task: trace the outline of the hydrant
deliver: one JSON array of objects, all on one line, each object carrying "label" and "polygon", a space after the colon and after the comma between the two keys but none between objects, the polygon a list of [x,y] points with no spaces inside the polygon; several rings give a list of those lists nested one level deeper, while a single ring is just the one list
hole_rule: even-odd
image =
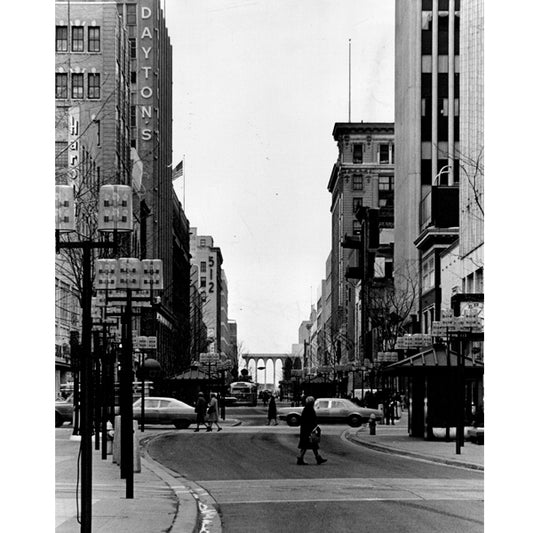
[{"label": "hydrant", "polygon": [[369,423],[369,434],[372,435],[376,435],[376,422],[375,415],[373,414],[371,414],[369,420],[368,425]]}]

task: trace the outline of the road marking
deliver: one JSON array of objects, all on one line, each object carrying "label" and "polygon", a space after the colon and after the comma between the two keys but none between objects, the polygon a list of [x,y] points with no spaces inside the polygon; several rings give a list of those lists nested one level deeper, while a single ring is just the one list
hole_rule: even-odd
[{"label": "road marking", "polygon": [[369,478],[327,478],[325,479],[289,479],[196,481],[220,504],[250,503],[250,504],[279,502],[288,503],[311,501],[383,501],[406,500],[437,500],[480,501],[484,499],[483,480],[459,479],[454,480],[442,479]]}]

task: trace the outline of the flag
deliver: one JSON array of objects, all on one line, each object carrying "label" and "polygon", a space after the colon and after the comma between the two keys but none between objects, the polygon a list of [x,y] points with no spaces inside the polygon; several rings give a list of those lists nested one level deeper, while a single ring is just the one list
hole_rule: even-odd
[{"label": "flag", "polygon": [[173,181],[183,176],[183,161],[182,161],[176,165],[172,172],[172,181]]}]

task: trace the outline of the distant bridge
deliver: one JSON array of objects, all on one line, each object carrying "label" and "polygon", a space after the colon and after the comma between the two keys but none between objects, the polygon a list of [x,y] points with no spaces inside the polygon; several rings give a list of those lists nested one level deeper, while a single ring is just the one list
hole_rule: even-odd
[{"label": "distant bridge", "polygon": [[[245,362],[246,368],[259,385],[267,386],[267,374],[273,375],[273,386],[277,390],[279,381],[283,379],[283,369],[287,360],[291,360],[292,364],[292,368],[302,368],[302,357],[287,353],[249,353],[241,356]],[[258,369],[263,369],[264,366],[264,383],[258,383],[257,376]]]}]

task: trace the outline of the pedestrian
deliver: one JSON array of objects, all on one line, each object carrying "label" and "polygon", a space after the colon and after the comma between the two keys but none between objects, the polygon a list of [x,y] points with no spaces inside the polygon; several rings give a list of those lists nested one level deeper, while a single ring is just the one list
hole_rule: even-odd
[{"label": "pedestrian", "polygon": [[[324,463],[328,460],[321,457],[318,452],[319,446],[318,442],[320,435],[320,429],[317,425],[317,419],[314,407],[314,399],[312,396],[308,396],[305,401],[305,406],[302,412],[300,424],[300,434],[298,448],[300,449],[300,453],[297,459],[297,465],[305,465],[304,456],[307,449],[311,449],[315,456],[316,461],[318,465]],[[316,431],[318,432],[318,440],[311,438],[311,434]]]},{"label": "pedestrian", "polygon": [[195,407],[196,417],[197,428],[193,431],[198,433],[200,424],[206,425],[206,430],[209,431],[209,426],[205,423],[205,418],[207,403],[202,392],[199,392]]},{"label": "pedestrian", "polygon": [[278,425],[277,414],[277,409],[275,400],[274,395],[272,395],[269,402],[268,409],[268,424],[266,425],[271,425],[271,421],[273,421],[274,425]]},{"label": "pedestrian", "polygon": [[217,426],[218,430],[216,431],[221,431],[222,429],[218,422],[218,402],[216,397],[216,393],[212,392],[211,397],[207,410],[208,420],[208,427],[207,431],[212,431],[212,427],[213,423]]}]

